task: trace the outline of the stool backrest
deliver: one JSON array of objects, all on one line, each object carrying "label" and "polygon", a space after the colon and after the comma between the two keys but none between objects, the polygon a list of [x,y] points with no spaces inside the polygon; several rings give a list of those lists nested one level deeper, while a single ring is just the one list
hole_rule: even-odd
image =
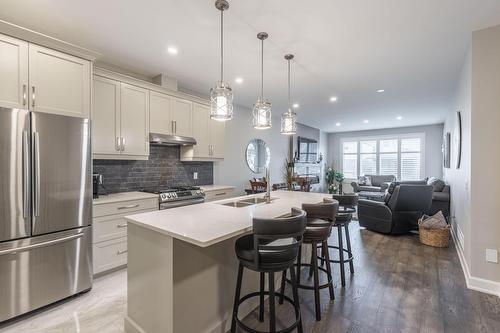
[{"label": "stool backrest", "polygon": [[[339,207],[339,203],[333,199],[325,198],[322,203],[310,204],[302,204],[302,208],[307,214],[307,219],[319,219],[325,221],[325,226],[331,225],[335,221],[335,217],[337,214]],[[318,225],[317,220],[314,224]]]},{"label": "stool backrest", "polygon": [[259,265],[261,255],[264,251],[267,257],[272,257],[272,253],[281,254],[279,258],[286,258],[289,253],[291,258],[295,256],[302,241],[302,237],[305,231],[307,220],[305,211],[297,208],[291,208],[291,214],[286,216],[272,219],[265,219],[253,218],[254,249],[257,254],[254,260],[256,265]]},{"label": "stool backrest", "polygon": [[339,202],[339,206],[345,207],[348,208],[355,208],[355,206],[357,206],[358,199],[358,195],[356,194],[342,194],[344,195],[333,194],[332,197]]}]

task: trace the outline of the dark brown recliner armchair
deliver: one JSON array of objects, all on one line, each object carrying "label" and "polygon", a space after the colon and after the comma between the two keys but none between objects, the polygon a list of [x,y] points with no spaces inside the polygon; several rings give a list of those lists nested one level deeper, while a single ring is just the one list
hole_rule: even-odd
[{"label": "dark brown recliner armchair", "polygon": [[429,185],[409,185],[403,184],[395,187],[393,192],[389,199],[384,202],[360,199],[358,202],[358,217],[360,226],[366,227],[367,229],[383,233],[399,234],[408,232],[412,230],[418,229],[418,219],[424,214],[429,212],[432,202],[433,186]]}]

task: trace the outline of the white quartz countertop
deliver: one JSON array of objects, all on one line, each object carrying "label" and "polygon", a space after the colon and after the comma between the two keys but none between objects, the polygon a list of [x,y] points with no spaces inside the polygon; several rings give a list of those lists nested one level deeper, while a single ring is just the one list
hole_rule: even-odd
[{"label": "white quartz countertop", "polygon": [[288,191],[273,191],[270,196],[273,200],[270,204],[262,203],[239,208],[222,205],[224,203],[255,197],[262,197],[263,194],[244,196],[194,205],[127,216],[128,222],[184,241],[202,247],[206,247],[252,230],[252,217],[269,218],[278,217],[289,213],[292,207],[301,207],[301,203],[319,203],[330,194]]},{"label": "white quartz countertop", "polygon": [[98,199],[93,199],[93,205],[97,205],[111,203],[127,201],[134,200],[148,199],[153,198],[157,198],[158,200],[158,195],[149,193],[134,191],[136,192],[127,192],[115,193],[107,195],[100,195]]},{"label": "white quartz countertop", "polygon": [[200,188],[203,189],[204,192],[214,191],[230,189],[234,189],[235,187],[236,186],[224,185],[201,185]]}]

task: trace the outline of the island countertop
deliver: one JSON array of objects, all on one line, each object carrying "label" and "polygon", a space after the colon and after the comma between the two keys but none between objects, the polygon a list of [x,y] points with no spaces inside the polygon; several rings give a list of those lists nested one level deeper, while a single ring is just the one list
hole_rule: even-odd
[{"label": "island countertop", "polygon": [[271,193],[272,203],[261,203],[243,207],[233,207],[222,205],[226,203],[256,197],[263,197],[263,194],[237,197],[228,199],[158,211],[126,216],[128,222],[184,241],[202,247],[206,247],[252,230],[252,221],[253,217],[268,218],[274,218],[289,213],[292,207],[301,207],[301,203],[318,203],[331,195],[320,193],[300,192],[290,191],[273,191]]}]

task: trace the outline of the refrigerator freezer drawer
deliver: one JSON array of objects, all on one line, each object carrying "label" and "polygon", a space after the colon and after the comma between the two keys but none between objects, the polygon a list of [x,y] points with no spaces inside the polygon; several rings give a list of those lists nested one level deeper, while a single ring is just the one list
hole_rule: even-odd
[{"label": "refrigerator freezer drawer", "polygon": [[92,281],[92,257],[91,244],[92,226],[4,243],[0,243],[0,322],[28,312],[86,290],[90,289]]}]

